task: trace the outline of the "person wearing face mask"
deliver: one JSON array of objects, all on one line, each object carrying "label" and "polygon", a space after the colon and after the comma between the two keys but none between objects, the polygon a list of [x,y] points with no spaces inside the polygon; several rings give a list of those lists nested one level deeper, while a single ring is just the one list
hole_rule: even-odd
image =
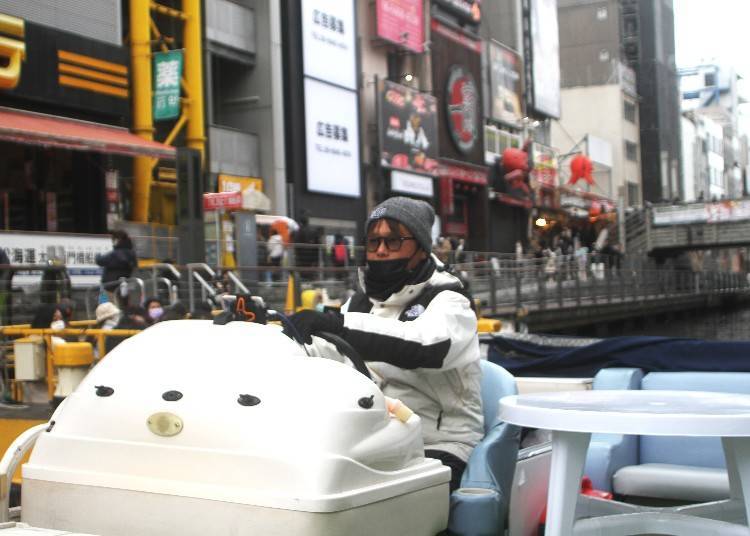
[{"label": "person wearing face mask", "polygon": [[144,304],[146,310],[149,318],[147,319],[150,324],[160,321],[164,313],[163,303],[156,297],[151,297],[146,300]]},{"label": "person wearing face mask", "polygon": [[381,381],[381,388],[387,397],[399,399],[421,417],[426,456],[439,459],[452,470],[451,490],[459,488],[461,476],[472,449],[483,438],[483,417],[480,391],[481,371],[476,318],[461,280],[447,271],[444,266],[432,253],[431,231],[435,211],[426,202],[395,196],[383,202],[372,211],[366,223],[366,264],[359,272],[361,290],[354,294],[341,309],[341,314],[302,311],[289,318],[301,338],[317,353],[325,357],[337,358],[333,346],[311,336],[316,332],[325,331],[340,335],[358,351]]}]

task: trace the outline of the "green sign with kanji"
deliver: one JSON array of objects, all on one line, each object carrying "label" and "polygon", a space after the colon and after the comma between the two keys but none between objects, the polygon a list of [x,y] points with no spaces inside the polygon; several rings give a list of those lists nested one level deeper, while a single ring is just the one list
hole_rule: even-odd
[{"label": "green sign with kanji", "polygon": [[183,50],[174,50],[167,52],[153,53],[153,83],[154,87],[153,100],[153,119],[157,121],[177,118],[180,114],[180,84],[182,75],[183,59]]}]

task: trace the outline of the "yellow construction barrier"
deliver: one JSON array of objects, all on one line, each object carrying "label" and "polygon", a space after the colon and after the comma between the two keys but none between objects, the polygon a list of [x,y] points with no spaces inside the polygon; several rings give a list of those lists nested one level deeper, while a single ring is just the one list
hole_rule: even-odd
[{"label": "yellow construction barrier", "polygon": [[[35,337],[43,339],[46,347],[46,377],[49,399],[52,400],[57,383],[55,368],[55,357],[51,338],[54,336],[59,337],[73,337],[86,338],[90,337],[95,339],[99,358],[102,359],[106,353],[106,338],[111,337],[118,337],[125,338],[137,334],[141,330],[133,330],[117,329],[107,330],[95,328],[77,327],[72,327],[60,330],[30,328],[28,324],[0,327],[0,335],[7,337],[15,337],[24,338]],[[90,325],[91,321],[80,321],[85,325]],[[72,322],[75,324],[80,322]]]},{"label": "yellow construction barrier", "polygon": [[485,318],[478,318],[478,333],[494,333],[500,331],[502,326],[502,322],[497,319]]}]

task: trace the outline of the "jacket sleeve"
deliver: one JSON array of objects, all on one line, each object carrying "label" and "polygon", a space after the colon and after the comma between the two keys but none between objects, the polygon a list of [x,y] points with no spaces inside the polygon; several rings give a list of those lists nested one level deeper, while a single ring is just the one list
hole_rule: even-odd
[{"label": "jacket sleeve", "polygon": [[358,350],[365,360],[384,362],[406,369],[448,369],[465,365],[460,361],[462,355],[466,355],[465,349],[468,345],[477,344],[477,320],[467,298],[456,292],[446,290],[437,294],[418,318],[408,321],[381,317],[368,313],[344,312],[344,338]]},{"label": "jacket sleeve", "polygon": [[102,267],[110,267],[111,263],[113,262],[113,258],[116,252],[114,250],[104,254],[96,255],[95,260],[96,264]]}]

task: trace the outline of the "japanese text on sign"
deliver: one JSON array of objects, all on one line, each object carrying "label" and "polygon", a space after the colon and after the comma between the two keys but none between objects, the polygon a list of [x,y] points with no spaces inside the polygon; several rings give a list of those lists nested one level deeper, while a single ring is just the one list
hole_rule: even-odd
[{"label": "japanese text on sign", "polygon": [[154,120],[172,119],[178,117],[180,112],[180,83],[182,74],[183,54],[181,49],[167,52],[154,54],[154,89],[153,114]]}]

